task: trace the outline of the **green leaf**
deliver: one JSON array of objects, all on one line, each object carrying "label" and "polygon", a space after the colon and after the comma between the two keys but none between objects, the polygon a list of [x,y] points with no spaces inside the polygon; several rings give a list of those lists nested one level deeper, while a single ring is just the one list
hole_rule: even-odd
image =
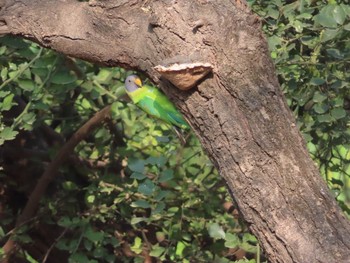
[{"label": "green leaf", "polygon": [[140,184],[138,188],[138,192],[139,192],[147,196],[151,195],[155,190],[156,186],[155,185],[151,180],[147,179],[145,181]]},{"label": "green leaf", "polygon": [[69,263],[83,263],[90,262],[88,257],[83,253],[79,252],[77,252],[75,253],[69,257]]},{"label": "green leaf", "polygon": [[155,200],[159,201],[163,199],[171,194],[171,192],[166,190],[164,190],[166,191],[162,190],[160,191],[159,191],[155,197]]},{"label": "green leaf", "polygon": [[0,98],[3,98],[10,94],[10,91],[4,91],[0,90]]},{"label": "green leaf", "polygon": [[19,79],[17,82],[20,88],[22,88],[24,90],[29,91],[33,91],[35,87],[35,83],[31,80],[25,79]]},{"label": "green leaf", "polygon": [[75,190],[79,189],[78,188],[76,184],[74,182],[70,181],[66,181],[62,183],[63,189],[70,191]]},{"label": "green leaf", "polygon": [[249,242],[255,244],[257,244],[257,240],[255,236],[249,233],[244,233],[242,240],[244,242]]},{"label": "green leaf", "polygon": [[313,101],[316,103],[320,103],[327,99],[327,96],[323,94],[318,91],[316,91],[313,97]]},{"label": "green leaf", "polygon": [[11,95],[6,96],[3,101],[2,104],[2,110],[5,111],[10,110],[12,106],[13,105],[15,104],[11,102],[13,102],[14,94],[9,94]]},{"label": "green leaf", "polygon": [[69,227],[73,224],[71,220],[68,216],[62,216],[64,217],[60,218],[58,222],[56,223],[60,226],[65,227]]},{"label": "green leaf", "polygon": [[236,263],[256,263],[256,260],[254,259],[249,260],[249,259],[244,258],[236,261],[234,262]]},{"label": "green leaf", "polygon": [[340,25],[342,25],[344,22],[346,18],[346,14],[344,10],[341,6],[337,5],[336,5],[333,10],[333,17],[336,22]]},{"label": "green leaf", "polygon": [[161,231],[157,231],[156,234],[156,238],[158,242],[161,242],[165,240],[166,238],[166,234],[165,233]]},{"label": "green leaf", "polygon": [[334,18],[334,11],[337,6],[338,5],[327,5],[321,9],[319,14],[314,17],[314,20],[321,25],[325,27],[333,28],[337,27],[337,22]]},{"label": "green leaf", "polygon": [[222,227],[216,223],[211,223],[208,228],[208,232],[210,236],[211,237],[215,239],[225,239],[225,233]]},{"label": "green leaf", "polygon": [[296,31],[296,32],[301,33],[303,30],[304,24],[301,22],[297,20],[295,21],[294,21],[293,25]]},{"label": "green leaf", "polygon": [[342,52],[338,49],[332,48],[328,49],[325,51],[331,56],[338,59],[343,59],[344,57],[344,53],[340,53]]},{"label": "green leaf", "polygon": [[27,113],[22,116],[22,120],[26,123],[31,124],[35,121],[35,117],[36,117],[35,113],[31,112],[30,112],[28,113]]},{"label": "green leaf", "polygon": [[134,217],[130,220],[130,224],[134,225],[147,220],[147,218],[143,217]]},{"label": "green leaf", "polygon": [[318,121],[321,122],[329,123],[333,121],[333,120],[330,114],[324,114],[322,115],[318,115],[317,118]]},{"label": "green leaf", "polygon": [[164,202],[159,202],[161,203],[158,203],[154,209],[152,211],[152,215],[160,214],[164,211],[165,207],[166,206]]},{"label": "green leaf", "polygon": [[85,231],[84,235],[86,238],[92,242],[97,243],[95,242],[100,242],[102,241],[104,237],[104,233],[99,231],[95,231],[91,228],[90,227]]},{"label": "green leaf", "polygon": [[345,25],[344,24],[343,28],[348,31],[350,31],[350,23],[349,23]]},{"label": "green leaf", "polygon": [[70,73],[65,71],[61,71],[52,76],[51,81],[51,83],[55,84],[59,84],[64,85],[72,83],[76,81],[77,79],[78,78],[74,75]]},{"label": "green leaf", "polygon": [[155,157],[151,156],[148,159],[147,157],[146,163],[148,163],[153,165],[157,165],[159,167],[163,167],[165,164],[167,160],[164,156]]},{"label": "green leaf", "polygon": [[50,105],[47,104],[40,101],[39,101],[37,102],[33,105],[34,110],[35,109],[41,110],[45,111],[48,111],[50,109]]},{"label": "green leaf", "polygon": [[185,242],[180,241],[177,243],[176,250],[175,254],[180,257],[183,257],[183,251],[186,247],[187,246]]},{"label": "green leaf", "polygon": [[143,180],[144,179],[148,177],[145,175],[146,174],[135,172],[133,172],[130,177],[130,178],[139,180]]},{"label": "green leaf", "polygon": [[140,254],[142,251],[142,242],[141,238],[137,237],[135,237],[134,242],[134,244],[130,247],[132,251],[136,253],[136,254]]},{"label": "green leaf", "polygon": [[294,18],[299,19],[306,19],[307,20],[313,18],[312,14],[308,13],[302,13],[298,15]]},{"label": "green leaf", "polygon": [[91,102],[85,98],[84,97],[81,101],[81,106],[85,109],[91,109],[92,107]]},{"label": "green leaf", "polygon": [[130,158],[128,161],[128,166],[131,171],[136,172],[142,174],[144,173],[145,161],[143,160],[138,159],[134,159]]},{"label": "green leaf", "polygon": [[19,132],[15,131],[10,127],[5,127],[0,133],[0,139],[5,140],[3,141],[9,140],[13,140],[16,136],[18,133]]},{"label": "green leaf", "polygon": [[170,169],[166,169],[168,170],[165,170],[162,172],[160,177],[158,181],[161,183],[169,181],[172,179],[173,179],[174,175],[174,171]]},{"label": "green leaf", "polygon": [[88,195],[86,198],[87,203],[92,204],[94,203],[96,198],[95,195],[91,194],[92,195]]},{"label": "green leaf", "polygon": [[171,207],[166,211],[170,214],[174,214],[178,212],[179,211],[179,207]]},{"label": "green leaf", "polygon": [[157,142],[162,143],[168,143],[170,140],[168,136],[157,136],[155,137],[157,141]]},{"label": "green leaf", "polygon": [[321,42],[325,42],[333,39],[337,37],[339,33],[339,30],[335,29],[328,29],[324,30],[321,34]]},{"label": "green leaf", "polygon": [[139,200],[135,201],[131,203],[131,207],[136,207],[147,208],[151,207],[150,203],[148,201],[144,200]]},{"label": "green leaf", "polygon": [[313,108],[316,113],[318,114],[322,114],[328,111],[328,106],[325,104],[316,104]]},{"label": "green leaf", "polygon": [[118,102],[113,102],[111,106],[111,114],[113,119],[116,119],[120,117],[120,113],[119,108],[120,103]]},{"label": "green leaf", "polygon": [[1,71],[0,75],[3,82],[4,81],[7,79],[8,69],[7,67],[4,67]]},{"label": "green leaf", "polygon": [[84,239],[83,244],[84,242],[84,247],[85,247],[87,251],[91,251],[93,247],[93,242],[89,241],[88,239]]},{"label": "green leaf", "polygon": [[28,261],[26,262],[32,263],[36,263],[40,262],[36,260],[26,251],[24,253],[25,255],[25,259]]},{"label": "green leaf", "polygon": [[256,253],[257,248],[256,246],[257,242],[256,238],[252,235],[248,233],[244,233],[242,240],[241,245],[240,247],[245,250],[251,253]]},{"label": "green leaf", "polygon": [[346,117],[346,111],[342,108],[334,108],[336,109],[332,109],[330,113],[335,119],[341,119],[345,117]]},{"label": "green leaf", "polygon": [[333,17],[334,16],[330,16],[324,13],[320,13],[314,17],[314,20],[320,24],[320,25],[324,27],[333,28],[337,27],[337,23]]},{"label": "green leaf", "polygon": [[279,15],[279,11],[275,9],[270,8],[269,10],[268,8],[268,11],[267,16],[268,16],[274,19],[278,19]]},{"label": "green leaf", "polygon": [[0,225],[0,238],[1,238],[5,237],[5,233],[2,227]]},{"label": "green leaf", "polygon": [[315,47],[316,45],[319,41],[318,42],[318,37],[306,35],[302,37],[300,38],[302,39],[300,39],[303,44],[311,48]]},{"label": "green leaf", "polygon": [[268,39],[268,43],[270,50],[275,50],[277,46],[281,46],[281,38],[277,37],[279,36],[272,35],[274,36],[270,36]]},{"label": "green leaf", "polygon": [[166,249],[163,247],[159,246],[159,244],[155,244],[157,245],[153,245],[152,248],[151,253],[150,251],[150,256],[158,258],[164,253]]},{"label": "green leaf", "polygon": [[[10,62],[9,65],[9,69],[12,71],[17,71],[17,65],[14,63]],[[14,73],[17,74],[17,72]]]},{"label": "green leaf", "polygon": [[325,82],[325,80],[321,78],[315,77],[314,79],[313,77],[310,81],[310,84],[313,85],[317,86],[320,85],[324,84]]},{"label": "green leaf", "polygon": [[230,248],[234,248],[239,246],[240,244],[240,240],[238,236],[234,234],[228,233],[226,233],[225,240],[225,247]]},{"label": "green leaf", "polygon": [[0,55],[3,55],[5,52],[7,48],[6,46],[1,46],[0,49]]},{"label": "green leaf", "polygon": [[95,78],[99,83],[104,84],[109,84],[114,74],[114,72],[109,68],[101,68],[99,72],[95,77]]}]

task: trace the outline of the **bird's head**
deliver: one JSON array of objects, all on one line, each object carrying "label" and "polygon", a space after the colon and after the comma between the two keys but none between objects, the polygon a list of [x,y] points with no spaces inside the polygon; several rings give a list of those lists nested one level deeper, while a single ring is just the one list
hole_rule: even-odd
[{"label": "bird's head", "polygon": [[142,87],[142,82],[140,78],[137,76],[135,75],[131,75],[127,77],[125,81],[125,87],[127,91],[128,92],[132,92],[137,90],[138,89]]}]

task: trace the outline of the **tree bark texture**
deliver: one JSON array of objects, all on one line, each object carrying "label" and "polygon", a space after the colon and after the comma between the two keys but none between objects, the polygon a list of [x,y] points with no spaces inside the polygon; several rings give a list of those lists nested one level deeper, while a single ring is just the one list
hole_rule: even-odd
[{"label": "tree bark texture", "polygon": [[[179,1],[171,0],[155,1],[128,0],[79,2],[72,0],[2,0],[0,15],[0,33],[18,35],[35,41],[41,45],[71,56],[108,66],[119,66],[136,69],[145,73],[164,90],[188,120],[217,169],[226,182],[250,230],[257,236],[270,262],[350,262],[350,225],[338,207],[310,157],[290,111],[284,100],[258,19],[245,4],[237,0],[207,0]],[[188,57],[195,54],[199,62],[208,62],[215,66],[213,74],[190,91],[180,91],[166,81],[162,80],[153,67],[168,59],[181,55]]]}]

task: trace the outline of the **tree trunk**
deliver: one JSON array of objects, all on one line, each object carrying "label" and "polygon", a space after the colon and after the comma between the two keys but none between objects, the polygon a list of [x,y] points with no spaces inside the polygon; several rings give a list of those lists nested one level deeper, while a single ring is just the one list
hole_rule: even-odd
[{"label": "tree trunk", "polygon": [[[249,228],[258,238],[270,262],[350,262],[350,225],[338,207],[310,157],[290,111],[284,100],[258,19],[243,2],[231,0],[212,1],[206,0],[180,1],[169,0],[157,1],[128,0],[79,2],[72,0],[3,0],[0,15],[0,33],[18,35],[35,41],[41,45],[71,56],[110,66],[119,66],[136,69],[145,73],[157,83],[181,110],[197,134],[209,156],[225,180]],[[181,91],[162,79],[153,67],[179,55],[193,58],[194,62],[211,63],[214,67],[213,73],[191,91]]]}]

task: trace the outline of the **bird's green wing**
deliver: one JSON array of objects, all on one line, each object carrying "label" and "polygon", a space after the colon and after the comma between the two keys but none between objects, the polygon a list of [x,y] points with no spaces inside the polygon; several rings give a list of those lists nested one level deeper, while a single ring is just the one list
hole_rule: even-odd
[{"label": "bird's green wing", "polygon": [[159,110],[162,119],[164,118],[167,122],[172,124],[182,129],[189,129],[189,127],[187,123],[184,119],[183,117],[172,104],[170,105],[174,107],[171,107],[165,106],[160,102],[156,100],[154,103],[155,107],[155,108],[159,109],[158,112]]},{"label": "bird's green wing", "polygon": [[147,112],[147,113],[168,123],[176,126],[182,129],[189,129],[189,126],[184,119],[181,114],[180,114],[172,103],[166,96],[157,89],[153,87],[147,86],[146,85],[141,88],[145,90],[142,93],[136,104],[142,109]]}]

